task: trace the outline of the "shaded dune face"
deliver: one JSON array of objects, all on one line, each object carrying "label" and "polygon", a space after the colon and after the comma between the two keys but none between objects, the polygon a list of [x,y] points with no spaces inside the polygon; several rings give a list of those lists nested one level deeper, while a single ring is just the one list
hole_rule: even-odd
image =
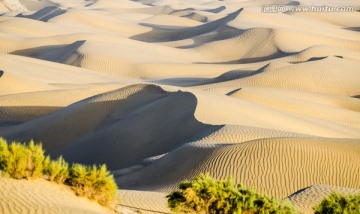
[{"label": "shaded dune face", "polygon": [[51,19],[57,16],[64,14],[66,11],[67,10],[63,10],[56,6],[49,6],[39,10],[35,13],[31,15],[25,15],[19,14],[18,17],[20,17],[37,20],[41,21],[46,22]]},{"label": "shaded dune face", "polygon": [[73,43],[68,45],[64,45],[46,46],[19,50],[11,52],[11,54],[30,57],[48,61],[54,62],[71,65],[75,66],[79,66],[81,62],[81,58],[84,57],[79,53],[76,51],[86,42],[84,41],[77,41]]},{"label": "shaded dune face", "polygon": [[[168,181],[180,181],[184,179],[190,179],[200,173],[210,173],[210,175],[221,179],[225,179],[230,176],[237,182],[242,183],[246,186],[254,187],[258,191],[278,197],[285,197],[298,190],[318,183],[336,186],[343,186],[355,188],[359,188],[360,166],[356,163],[360,162],[360,140],[353,140],[314,138],[273,138],[250,141],[234,145],[223,145],[216,147],[211,147],[196,143],[184,146],[174,151],[147,167],[127,176],[120,177],[118,181],[125,188],[137,188],[155,191],[168,191],[177,188],[177,182],[164,182]],[[149,175],[156,175],[155,178]]]},{"label": "shaded dune face", "polygon": [[189,38],[193,38],[193,37],[208,33],[222,27],[228,22],[236,18],[243,9],[239,9],[239,10],[232,13],[223,18],[210,22],[206,23],[202,25],[188,28],[176,29],[167,29],[164,27],[148,24],[143,24],[144,26],[148,26],[154,29],[150,32],[146,33],[132,37],[132,39],[149,42],[161,42],[181,40]]},{"label": "shaded dune face", "polygon": [[47,152],[55,156],[62,155],[69,161],[88,164],[99,163],[105,163],[112,169],[118,169],[131,166],[149,157],[163,154],[187,142],[201,138],[205,134],[216,130],[222,126],[212,126],[203,124],[194,118],[194,113],[197,103],[196,97],[190,93],[184,92],[167,92],[156,86],[150,85],[136,85],[98,95],[76,103],[49,115],[11,128],[5,136],[9,139],[22,141],[34,138],[42,143]]},{"label": "shaded dune face", "polygon": [[38,118],[45,115],[49,114],[61,109],[61,107],[41,106],[15,106],[17,107],[12,106],[10,107],[0,107],[0,126],[15,125]]}]

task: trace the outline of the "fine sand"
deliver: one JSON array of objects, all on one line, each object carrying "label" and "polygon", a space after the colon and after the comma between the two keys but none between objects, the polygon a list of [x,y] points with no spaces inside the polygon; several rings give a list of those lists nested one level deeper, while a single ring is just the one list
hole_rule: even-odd
[{"label": "fine sand", "polygon": [[[106,164],[113,172],[119,187],[118,195],[122,198],[118,208],[118,212],[169,213],[165,196],[177,188],[178,182],[193,178],[200,173],[207,173],[220,180],[230,176],[237,182],[278,198],[288,198],[300,212],[311,213],[313,207],[334,190],[345,193],[355,193],[360,187],[360,3],[354,0],[332,1],[319,0],[318,5],[353,6],[354,12],[301,12],[269,13],[262,12],[262,5],[276,4],[305,6],[316,4],[307,0],[271,0],[251,1],[229,0],[78,0],[74,1],[52,0],[0,0],[0,136],[10,140],[27,141],[31,139],[41,142],[47,153],[55,157],[62,155],[67,161],[88,164]],[[105,209],[90,201],[77,197],[65,187],[39,180],[29,181],[0,178],[0,213],[107,213]]]},{"label": "fine sand", "polygon": [[0,194],[1,199],[0,202],[0,213],[33,213],[35,214],[48,213],[61,214],[59,213],[74,214],[107,214],[112,213],[99,205],[84,198],[77,197],[69,187],[57,185],[44,180],[17,180],[0,177],[0,185],[1,189]]},{"label": "fine sand", "polygon": [[298,211],[302,213],[307,214],[313,213],[313,207],[319,204],[323,198],[328,196],[333,192],[335,192],[343,195],[354,194],[360,194],[360,190],[358,189],[349,188],[333,186],[325,185],[314,185],[296,192],[288,197]]}]

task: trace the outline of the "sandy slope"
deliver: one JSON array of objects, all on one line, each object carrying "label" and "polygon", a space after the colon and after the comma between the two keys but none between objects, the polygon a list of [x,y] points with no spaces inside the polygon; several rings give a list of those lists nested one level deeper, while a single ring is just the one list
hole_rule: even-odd
[{"label": "sandy slope", "polygon": [[[199,139],[203,134],[221,127],[202,124],[194,118],[194,112],[196,105],[196,99],[194,95],[184,92],[166,92],[158,87],[147,85],[134,85],[97,95],[76,103],[46,116],[23,123],[4,131],[0,134],[11,140],[25,141],[33,138],[42,142],[45,149],[52,154],[61,155],[70,160],[89,164],[94,163],[94,154],[98,157],[96,163],[105,163],[112,169],[118,169],[130,166],[148,157],[162,154],[193,139]],[[114,160],[113,155],[120,155]],[[88,116],[95,111],[96,115]],[[172,114],[174,110],[178,114]]]},{"label": "sandy slope", "polygon": [[296,192],[288,197],[290,200],[294,205],[300,212],[305,214],[309,213],[313,213],[313,208],[321,202],[323,198],[327,197],[328,196],[333,192],[339,193],[344,195],[351,194],[359,194],[359,189],[346,188],[342,187],[325,185],[314,185],[307,188],[305,188]]},{"label": "sandy slope", "polygon": [[79,213],[88,214],[99,214],[112,213],[108,210],[107,210],[96,203],[88,201],[87,199],[77,197],[69,188],[62,186],[43,180],[36,180],[32,181],[24,180],[17,180],[0,177],[0,185],[1,189],[0,194],[1,198],[0,203],[0,213],[7,214],[17,213],[21,214],[30,213],[38,213],[75,214]]},{"label": "sandy slope", "polygon": [[[52,0],[2,0],[0,6],[0,135],[10,140],[41,140],[47,152],[54,156],[63,155],[70,161],[91,164],[105,163],[113,170],[119,185],[124,206],[147,213],[159,212],[168,213],[164,195],[182,180],[192,178],[201,172],[208,172],[216,178],[231,176],[237,181],[277,197],[289,197],[300,211],[311,212],[311,207],[334,188],[351,192],[360,187],[360,140],[360,50],[360,12],[305,12],[263,13],[260,8],[265,4],[310,5],[315,3],[308,0],[215,1],[211,0],[78,0],[74,1]],[[65,198],[64,211],[75,212],[86,207],[75,202],[71,196],[61,195],[57,189],[43,190],[39,182],[0,180],[0,184],[12,186],[19,182],[23,192],[11,193],[11,189],[0,189],[0,195],[17,194],[3,203],[2,208],[12,207],[11,203],[20,203],[16,197],[30,197],[29,203],[19,205],[24,211],[44,211],[55,196],[46,202],[45,198],[32,195],[30,189]],[[333,1],[321,1],[318,5],[354,6],[355,10],[360,10],[360,5],[356,0]],[[98,212],[97,208],[89,205],[90,212]],[[80,207],[70,209],[67,203]]]},{"label": "sandy slope", "polygon": [[126,208],[133,209],[142,213],[171,213],[170,209],[166,208],[167,201],[166,200],[166,194],[157,192],[131,191],[133,190],[120,190],[118,193],[122,200],[121,199],[120,205],[121,205]]},{"label": "sandy slope", "polygon": [[[153,190],[167,190],[176,188],[179,180],[192,178],[196,174],[209,172],[212,176],[224,179],[231,175],[237,182],[241,182],[247,186],[251,186],[261,192],[278,197],[285,197],[295,191],[319,183],[337,186],[343,186],[355,188],[359,188],[359,165],[353,164],[359,161],[360,144],[358,140],[325,139],[299,138],[270,138],[266,139],[255,140],[233,145],[204,145],[205,142],[197,142],[182,147],[170,153],[148,166],[131,174],[119,178],[125,188],[135,188]],[[177,170],[173,171],[175,166]]]}]

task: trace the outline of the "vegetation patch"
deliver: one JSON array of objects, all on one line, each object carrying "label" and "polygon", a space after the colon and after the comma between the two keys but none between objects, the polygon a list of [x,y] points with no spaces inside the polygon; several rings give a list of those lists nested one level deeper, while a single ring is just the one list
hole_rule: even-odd
[{"label": "vegetation patch", "polygon": [[252,214],[288,214],[296,213],[294,208],[288,200],[280,200],[264,195],[259,194],[252,189],[246,188],[241,185],[235,185],[231,179],[224,181],[219,181],[212,178],[207,175],[201,174],[191,182],[187,181],[180,184],[179,187],[180,191],[173,192],[167,196],[168,200],[168,205],[172,211],[180,213],[190,213],[219,214],[217,213],[226,214],[239,214],[243,213]]},{"label": "vegetation patch", "polygon": [[73,164],[70,168],[68,163],[61,157],[56,160],[52,160],[49,156],[45,157],[43,148],[41,144],[36,144],[32,141],[23,144],[18,142],[13,142],[9,144],[2,138],[0,138],[0,170],[2,174],[17,179],[25,179],[44,178],[52,182],[69,185],[77,195],[86,197],[97,202],[103,206],[110,207],[114,204],[117,187],[116,183],[113,177],[107,169],[105,165],[99,166],[86,166],[79,164]]},{"label": "vegetation patch", "polygon": [[69,177],[68,181],[77,195],[84,196],[97,201],[102,205],[106,206],[113,201],[116,193],[117,187],[113,177],[107,169],[105,165],[98,167],[94,166],[90,167],[88,166],[84,166],[80,164],[74,164],[71,168],[69,173]]},{"label": "vegetation patch", "polygon": [[334,192],[333,193],[321,201],[321,203],[315,207],[314,206],[315,214],[321,214],[325,213],[330,214],[360,214],[360,192],[356,195],[348,194],[346,195]]}]

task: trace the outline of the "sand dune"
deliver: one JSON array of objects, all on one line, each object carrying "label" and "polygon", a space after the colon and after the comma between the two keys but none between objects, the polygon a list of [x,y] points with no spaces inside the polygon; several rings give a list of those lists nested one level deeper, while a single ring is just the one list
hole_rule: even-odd
[{"label": "sand dune", "polygon": [[228,15],[223,18],[210,22],[204,24],[200,26],[191,27],[184,29],[163,29],[160,27],[156,27],[156,25],[145,24],[143,25],[151,27],[154,29],[149,33],[147,33],[133,37],[134,39],[149,42],[161,42],[181,40],[194,37],[203,34],[208,33],[215,30],[230,21],[237,17],[240,12],[241,14],[241,9]]},{"label": "sand dune", "polygon": [[360,118],[357,118],[360,108],[358,100],[349,97],[335,96],[334,95],[317,97],[317,95],[312,93],[294,92],[288,91],[285,93],[279,90],[275,90],[267,89],[266,92],[261,88],[245,88],[232,94],[231,96],[269,106],[284,111],[297,113],[306,116],[341,124],[348,126],[359,127],[358,121],[360,121]]},{"label": "sand dune", "polygon": [[73,43],[68,45],[61,45],[57,47],[52,46],[48,47],[44,47],[27,49],[18,51],[15,51],[10,54],[12,54],[24,56],[31,57],[43,60],[61,63],[71,65],[78,66],[81,62],[82,55],[77,52],[78,48],[79,48],[86,42],[84,41],[77,41]]},{"label": "sand dune", "polygon": [[165,198],[166,194],[157,192],[132,191],[130,191],[132,190],[122,190],[117,194],[123,199],[120,203],[123,207],[133,209],[142,213],[171,213],[169,209],[165,207],[167,202]]},{"label": "sand dune", "polygon": [[[121,86],[130,84],[126,80],[92,71],[84,69],[81,69],[71,66],[34,59],[26,57],[15,56],[10,54],[8,55],[2,55],[1,60],[1,65],[0,69],[2,72],[0,79],[1,82],[0,87],[0,94],[3,95],[32,92],[47,91],[59,89],[70,89],[86,87],[86,84],[93,84],[95,87],[97,84],[112,83],[118,84]],[[26,69],[26,74],[22,71]]]},{"label": "sand dune", "polygon": [[[216,1],[210,0],[78,0],[74,1],[52,0],[2,0],[0,6],[0,136],[13,140],[25,141],[31,139],[42,141],[47,153],[56,156],[63,155],[68,161],[90,164],[106,163],[114,173],[120,188],[118,193],[123,199],[118,210],[125,212],[140,210],[145,213],[169,213],[164,196],[184,179],[191,179],[201,172],[208,172],[213,176],[221,179],[232,176],[236,181],[276,197],[289,197],[299,211],[311,214],[311,208],[333,189],[352,193],[359,188],[360,143],[360,70],[359,3],[353,0],[312,2],[307,0]],[[45,212],[53,206],[54,213],[103,213],[96,207],[79,201],[60,187],[46,186],[47,190],[41,189],[43,181],[13,181],[0,178],[0,185],[20,188],[0,188],[0,196],[12,195],[0,202],[3,212]],[[263,5],[305,6],[312,5],[353,6],[354,12],[263,12]],[[41,192],[42,196],[33,195],[31,189]],[[17,198],[30,198],[28,202],[22,202]],[[56,204],[60,199],[65,201],[63,205]]]},{"label": "sand dune", "polygon": [[2,199],[0,202],[0,213],[7,214],[17,213],[21,214],[30,213],[69,213],[99,214],[112,213],[99,205],[84,198],[77,197],[68,187],[57,185],[44,180],[36,180],[32,181],[26,180],[17,180],[0,177],[0,184],[1,188],[0,195]]},{"label": "sand dune", "polygon": [[298,191],[288,197],[290,200],[300,212],[305,214],[309,213],[313,213],[313,207],[319,204],[325,197],[329,196],[332,192],[336,192],[342,194],[355,194],[359,193],[359,189],[346,188],[342,187],[333,186],[325,185],[314,185],[309,187],[308,187]]},{"label": "sand dune", "polygon": [[[279,88],[302,91],[306,91],[326,94],[326,93],[343,95],[347,96],[351,96],[359,93],[359,80],[351,77],[356,76],[359,67],[358,60],[344,59],[334,56],[325,57],[327,58],[295,64],[291,63],[270,63],[262,72],[257,75],[250,76],[246,78],[231,80],[224,83],[216,83],[212,85],[198,86],[202,89],[221,87],[225,85],[228,87],[232,86],[253,87]],[[305,81],[301,84],[298,84],[299,77],[310,81]],[[343,73],[337,72],[340,67],[346,68]],[[334,81],[326,81],[326,79],[331,79]],[[311,67],[315,69],[307,69]]]},{"label": "sand dune", "polygon": [[[255,102],[251,100],[241,99],[233,97],[215,94],[201,93],[197,93],[198,103],[198,107],[195,112],[195,117],[199,120],[209,124],[218,125],[224,124],[235,125],[249,126],[268,129],[272,129],[309,135],[338,138],[359,138],[359,130],[357,127],[357,121],[353,121],[355,126],[352,129],[350,123],[341,124],[341,119],[331,120],[323,119],[323,116],[311,113],[306,113],[306,108],[315,105],[311,103],[304,102],[305,108],[300,113],[291,107],[286,111],[262,104],[260,100]],[[324,107],[322,114],[329,114],[330,118],[337,117],[326,111],[327,107]],[[237,92],[242,95],[242,88]],[[226,89],[230,92],[236,89]],[[355,103],[359,100],[352,99]],[[244,90],[244,94],[246,94],[246,90]],[[349,113],[353,113],[350,109]]]},{"label": "sand dune", "polygon": [[118,84],[102,84],[96,85],[90,84],[88,85],[84,85],[80,88],[66,89],[60,89],[48,91],[30,92],[21,93],[1,96],[0,100],[1,117],[0,124],[3,125],[3,123],[20,123],[24,122],[43,116],[61,109],[62,108],[80,100],[108,91],[118,88]]},{"label": "sand dune", "polygon": [[28,11],[28,10],[25,5],[24,5],[18,0],[3,0],[0,4],[1,4],[2,10],[8,12],[19,12]]},{"label": "sand dune", "polygon": [[50,7],[45,7],[30,15],[21,15],[23,14],[18,15],[18,17],[22,17],[32,19],[41,21],[46,22],[51,19],[66,12],[66,11],[61,9],[61,8],[54,6],[48,6]]},{"label": "sand dune", "polygon": [[[204,173],[208,172],[213,176],[220,179],[224,179],[231,176],[238,182],[242,182],[244,185],[253,187],[258,191],[278,197],[285,197],[300,189],[319,183],[336,186],[343,186],[355,188],[359,188],[359,165],[353,163],[359,161],[360,144],[358,140],[295,138],[271,138],[259,140],[249,141],[234,145],[204,146],[202,142],[184,146],[160,159],[150,165],[118,180],[126,188],[136,188],[154,191],[158,190],[165,191],[176,188],[178,182],[184,179],[189,179],[201,172]],[[173,172],[175,166],[177,170]],[[284,181],[291,180],[291,182]]]},{"label": "sand dune", "polygon": [[[135,85],[97,95],[71,105],[51,114],[5,130],[1,135],[9,139],[25,141],[33,138],[42,142],[45,149],[52,154],[63,155],[67,160],[84,163],[91,164],[95,154],[98,158],[98,163],[104,162],[112,169],[128,167],[148,157],[159,155],[193,139],[197,139],[202,136],[202,132],[206,133],[212,130],[215,130],[221,126],[211,126],[200,123],[193,116],[196,105],[196,98],[189,93],[181,92],[168,93],[158,87],[147,85]],[[96,108],[97,114],[90,117],[89,116]],[[112,155],[120,155],[120,159],[114,159]],[[134,132],[132,126],[137,126],[137,132]],[[171,114],[174,110],[178,114]],[[132,155],[136,152],[136,156]]]}]

